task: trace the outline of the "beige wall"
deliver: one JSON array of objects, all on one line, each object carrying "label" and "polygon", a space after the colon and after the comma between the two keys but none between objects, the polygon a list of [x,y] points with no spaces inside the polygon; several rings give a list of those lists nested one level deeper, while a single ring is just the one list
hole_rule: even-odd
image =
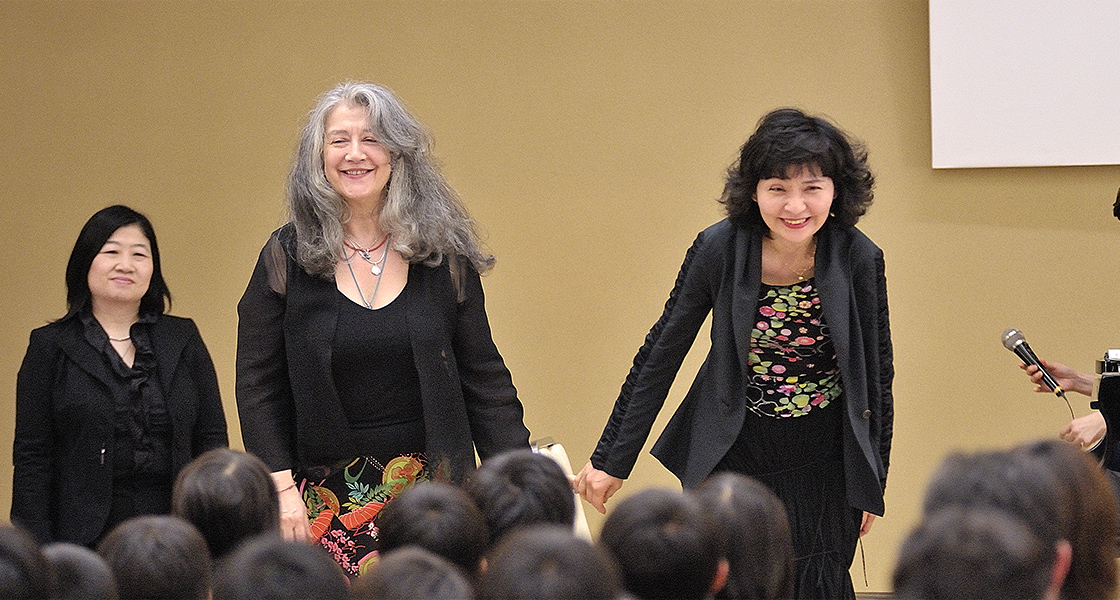
[{"label": "beige wall", "polygon": [[[878,181],[875,206],[860,225],[886,252],[896,357],[896,433],[885,517],[865,541],[867,586],[856,556],[857,589],[886,590],[898,545],[916,519],[923,486],[944,453],[1055,435],[1069,414],[1053,397],[1034,394],[997,338],[1007,326],[1021,327],[1037,352],[1087,368],[1106,348],[1120,345],[1120,331],[1109,321],[1120,287],[1112,257],[1120,250],[1120,225],[1109,215],[1120,167],[938,171],[930,170],[927,4],[910,0],[334,2],[258,1],[246,2],[0,1],[0,270],[0,341],[0,481],[9,481],[15,376],[31,329],[64,312],[63,268],[77,231],[92,212],[110,203],[125,202],[149,214],[157,227],[177,313],[195,318],[215,358],[236,445],[240,444],[233,395],[236,306],[261,244],[283,218],[283,181],[300,122],[318,94],[344,79],[372,80],[392,87],[433,131],[445,171],[483,226],[499,266],[484,282],[494,334],[518,385],[534,437],[551,436],[565,445],[577,470],[592,450],[634,354],[665,300],[685,249],[699,230],[722,217],[717,199],[723,173],[762,113],[784,104],[826,114],[867,142]],[[645,453],[622,494],[676,481]],[[699,362],[692,359],[667,403],[675,407]],[[11,487],[0,483],[0,506],[6,515]]]}]

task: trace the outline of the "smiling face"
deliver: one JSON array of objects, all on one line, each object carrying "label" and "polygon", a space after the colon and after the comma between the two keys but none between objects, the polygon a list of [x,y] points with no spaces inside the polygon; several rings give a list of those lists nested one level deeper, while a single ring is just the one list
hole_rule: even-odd
[{"label": "smiling face", "polygon": [[832,179],[823,175],[815,165],[795,166],[788,169],[784,178],[759,179],[754,198],[757,203],[763,220],[770,230],[772,238],[795,244],[807,242],[818,232],[828,218],[835,193]]},{"label": "smiling face", "polygon": [[111,305],[134,305],[138,311],[141,300],[148,291],[154,269],[150,242],[138,224],[131,224],[119,228],[108,239],[94,258],[89,269],[87,280],[94,310]]},{"label": "smiling face", "polygon": [[334,189],[352,206],[365,205],[374,206],[382,200],[386,191],[391,171],[389,151],[377,141],[370,127],[368,113],[364,108],[342,104],[331,110],[325,122],[325,134],[323,156],[325,176]]}]

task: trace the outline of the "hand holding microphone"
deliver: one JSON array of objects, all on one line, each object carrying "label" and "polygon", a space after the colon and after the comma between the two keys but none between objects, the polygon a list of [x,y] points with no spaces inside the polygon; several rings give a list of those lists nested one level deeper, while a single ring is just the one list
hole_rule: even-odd
[{"label": "hand holding microphone", "polygon": [[1014,328],[1009,328],[1002,334],[1002,341],[1005,348],[1012,351],[1027,365],[1035,365],[1042,376],[1042,382],[1059,397],[1065,398],[1064,390],[1050,374],[1030,348],[1021,332]]}]

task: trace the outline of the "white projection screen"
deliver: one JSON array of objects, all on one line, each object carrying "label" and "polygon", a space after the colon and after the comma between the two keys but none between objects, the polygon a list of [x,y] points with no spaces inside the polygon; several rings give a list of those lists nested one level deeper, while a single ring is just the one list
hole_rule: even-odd
[{"label": "white projection screen", "polygon": [[932,150],[932,168],[1007,167],[1120,164],[1120,0],[929,0]]}]

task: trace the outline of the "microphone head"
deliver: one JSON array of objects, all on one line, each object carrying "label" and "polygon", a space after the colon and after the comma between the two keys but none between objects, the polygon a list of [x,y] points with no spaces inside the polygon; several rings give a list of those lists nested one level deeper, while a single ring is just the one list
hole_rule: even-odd
[{"label": "microphone head", "polygon": [[1002,344],[1009,350],[1014,351],[1015,347],[1024,342],[1025,338],[1021,332],[1015,328],[1009,328],[1002,334]]}]

